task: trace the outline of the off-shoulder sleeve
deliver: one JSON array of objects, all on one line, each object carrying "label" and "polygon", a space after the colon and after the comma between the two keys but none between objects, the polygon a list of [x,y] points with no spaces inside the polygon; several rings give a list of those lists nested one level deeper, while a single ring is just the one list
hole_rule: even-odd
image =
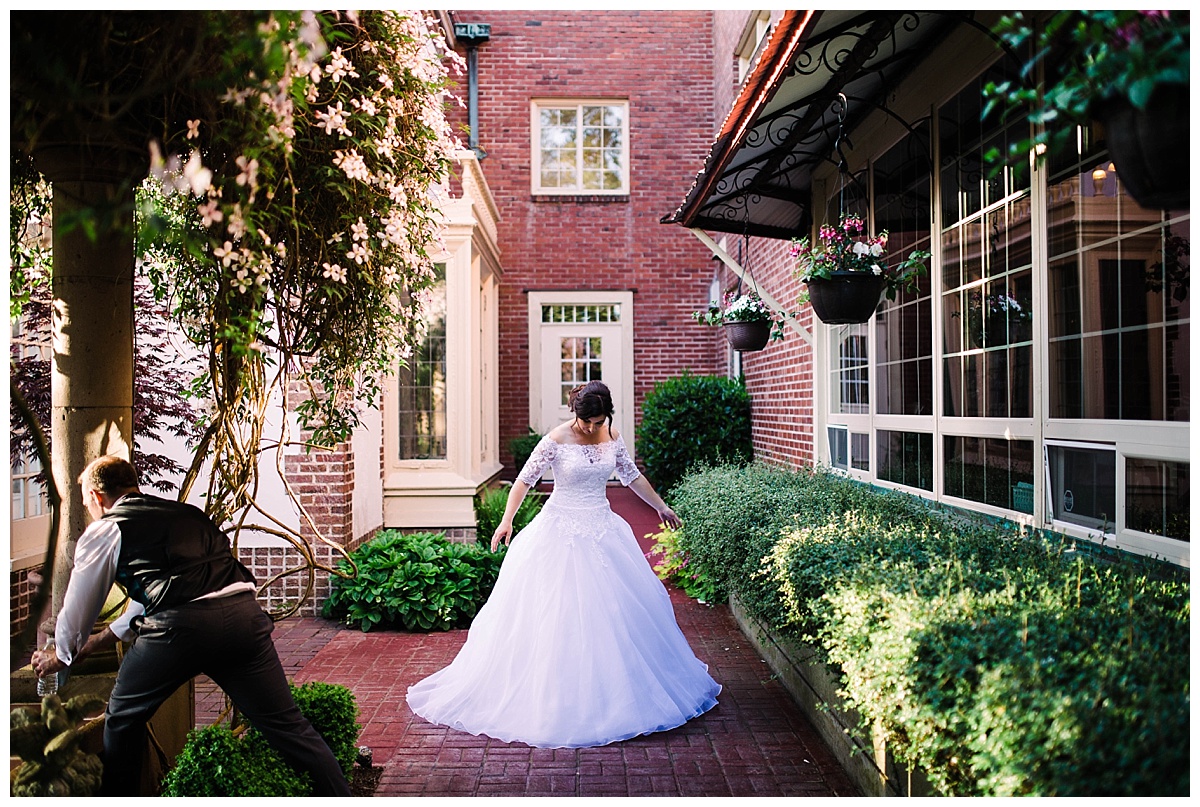
[{"label": "off-shoulder sleeve", "polygon": [[621,482],[626,487],[633,481],[641,475],[634,462],[630,456],[622,437],[618,437],[615,445],[616,457],[616,471]]},{"label": "off-shoulder sleeve", "polygon": [[532,488],[537,484],[545,470],[552,462],[557,454],[558,443],[548,436],[543,436],[536,446],[518,475],[517,479]]}]

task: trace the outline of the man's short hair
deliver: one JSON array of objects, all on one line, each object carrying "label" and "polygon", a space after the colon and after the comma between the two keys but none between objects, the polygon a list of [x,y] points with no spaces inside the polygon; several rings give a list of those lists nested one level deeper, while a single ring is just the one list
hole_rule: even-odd
[{"label": "man's short hair", "polygon": [[80,475],[79,481],[84,487],[92,489],[104,495],[110,495],[138,488],[138,483],[135,469],[129,462],[117,456],[107,455],[92,461]]}]

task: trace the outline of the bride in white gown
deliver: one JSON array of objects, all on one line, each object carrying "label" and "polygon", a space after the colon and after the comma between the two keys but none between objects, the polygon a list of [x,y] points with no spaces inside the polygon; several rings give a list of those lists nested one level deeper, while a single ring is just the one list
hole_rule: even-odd
[{"label": "bride in white gown", "polygon": [[543,437],[513,485],[503,519],[492,538],[492,550],[512,539],[512,519],[523,498],[548,466],[554,467],[554,489],[540,513],[513,539],[491,595],[472,623],[465,644],[451,664],[409,688],[406,700],[414,713],[431,722],[472,733],[549,748],[591,747],[674,728],[712,708],[721,689],[692,651],[677,624],[669,596],[644,557],[628,523],[610,510],[604,490],[612,471],[656,511],[663,523],[678,528],[679,519],[636,468],[619,434],[610,427],[613,409],[608,389],[599,381],[572,390],[570,406],[576,417]]}]

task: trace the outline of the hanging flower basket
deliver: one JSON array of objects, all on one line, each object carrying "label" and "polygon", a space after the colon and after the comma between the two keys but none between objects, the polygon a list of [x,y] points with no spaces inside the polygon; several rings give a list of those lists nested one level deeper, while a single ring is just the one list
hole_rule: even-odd
[{"label": "hanging flower basket", "polygon": [[783,339],[781,315],[773,310],[754,292],[739,294],[733,289],[725,294],[721,305],[713,301],[706,310],[693,312],[692,316],[697,321],[706,325],[723,327],[732,347],[739,351],[758,351],[764,349],[769,341]]},{"label": "hanging flower basket", "polygon": [[816,316],[825,324],[850,324],[870,321],[882,299],[887,281],[885,277],[857,271],[835,271],[829,273],[829,277],[813,277],[806,281],[811,305]]},{"label": "hanging flower basket", "polygon": [[727,337],[731,346],[734,350],[746,352],[759,351],[764,349],[770,339],[772,326],[772,322],[768,320],[759,320],[757,321],[727,321],[723,325]]},{"label": "hanging flower basket", "polygon": [[867,322],[873,315],[884,294],[893,300],[900,289],[915,289],[919,276],[926,273],[924,261],[930,257],[928,252],[916,250],[894,265],[889,264],[887,254],[888,231],[884,230],[872,237],[867,232],[864,220],[860,216],[849,214],[841,217],[837,225],[824,224],[819,228],[816,243],[812,244],[807,236],[793,241],[791,253],[797,261],[796,276],[807,286],[807,296],[816,316],[825,324],[846,324]]},{"label": "hanging flower basket", "polygon": [[1189,204],[1190,167],[1189,162],[1189,84],[1160,84],[1155,89],[1144,109],[1138,109],[1123,97],[1113,98],[1100,106],[1096,115],[1104,125],[1107,143],[1117,174],[1130,196],[1141,206],[1148,209],[1187,209]]}]

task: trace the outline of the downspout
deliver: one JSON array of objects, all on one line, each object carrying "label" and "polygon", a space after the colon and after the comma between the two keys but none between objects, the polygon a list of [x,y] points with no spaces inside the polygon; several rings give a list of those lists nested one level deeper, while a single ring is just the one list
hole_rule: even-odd
[{"label": "downspout", "polygon": [[490,40],[490,24],[474,23],[454,23],[455,38],[465,46],[467,51],[469,135],[469,148],[476,153],[477,159],[482,160],[487,156],[485,151],[479,144],[478,105],[477,46]]}]

